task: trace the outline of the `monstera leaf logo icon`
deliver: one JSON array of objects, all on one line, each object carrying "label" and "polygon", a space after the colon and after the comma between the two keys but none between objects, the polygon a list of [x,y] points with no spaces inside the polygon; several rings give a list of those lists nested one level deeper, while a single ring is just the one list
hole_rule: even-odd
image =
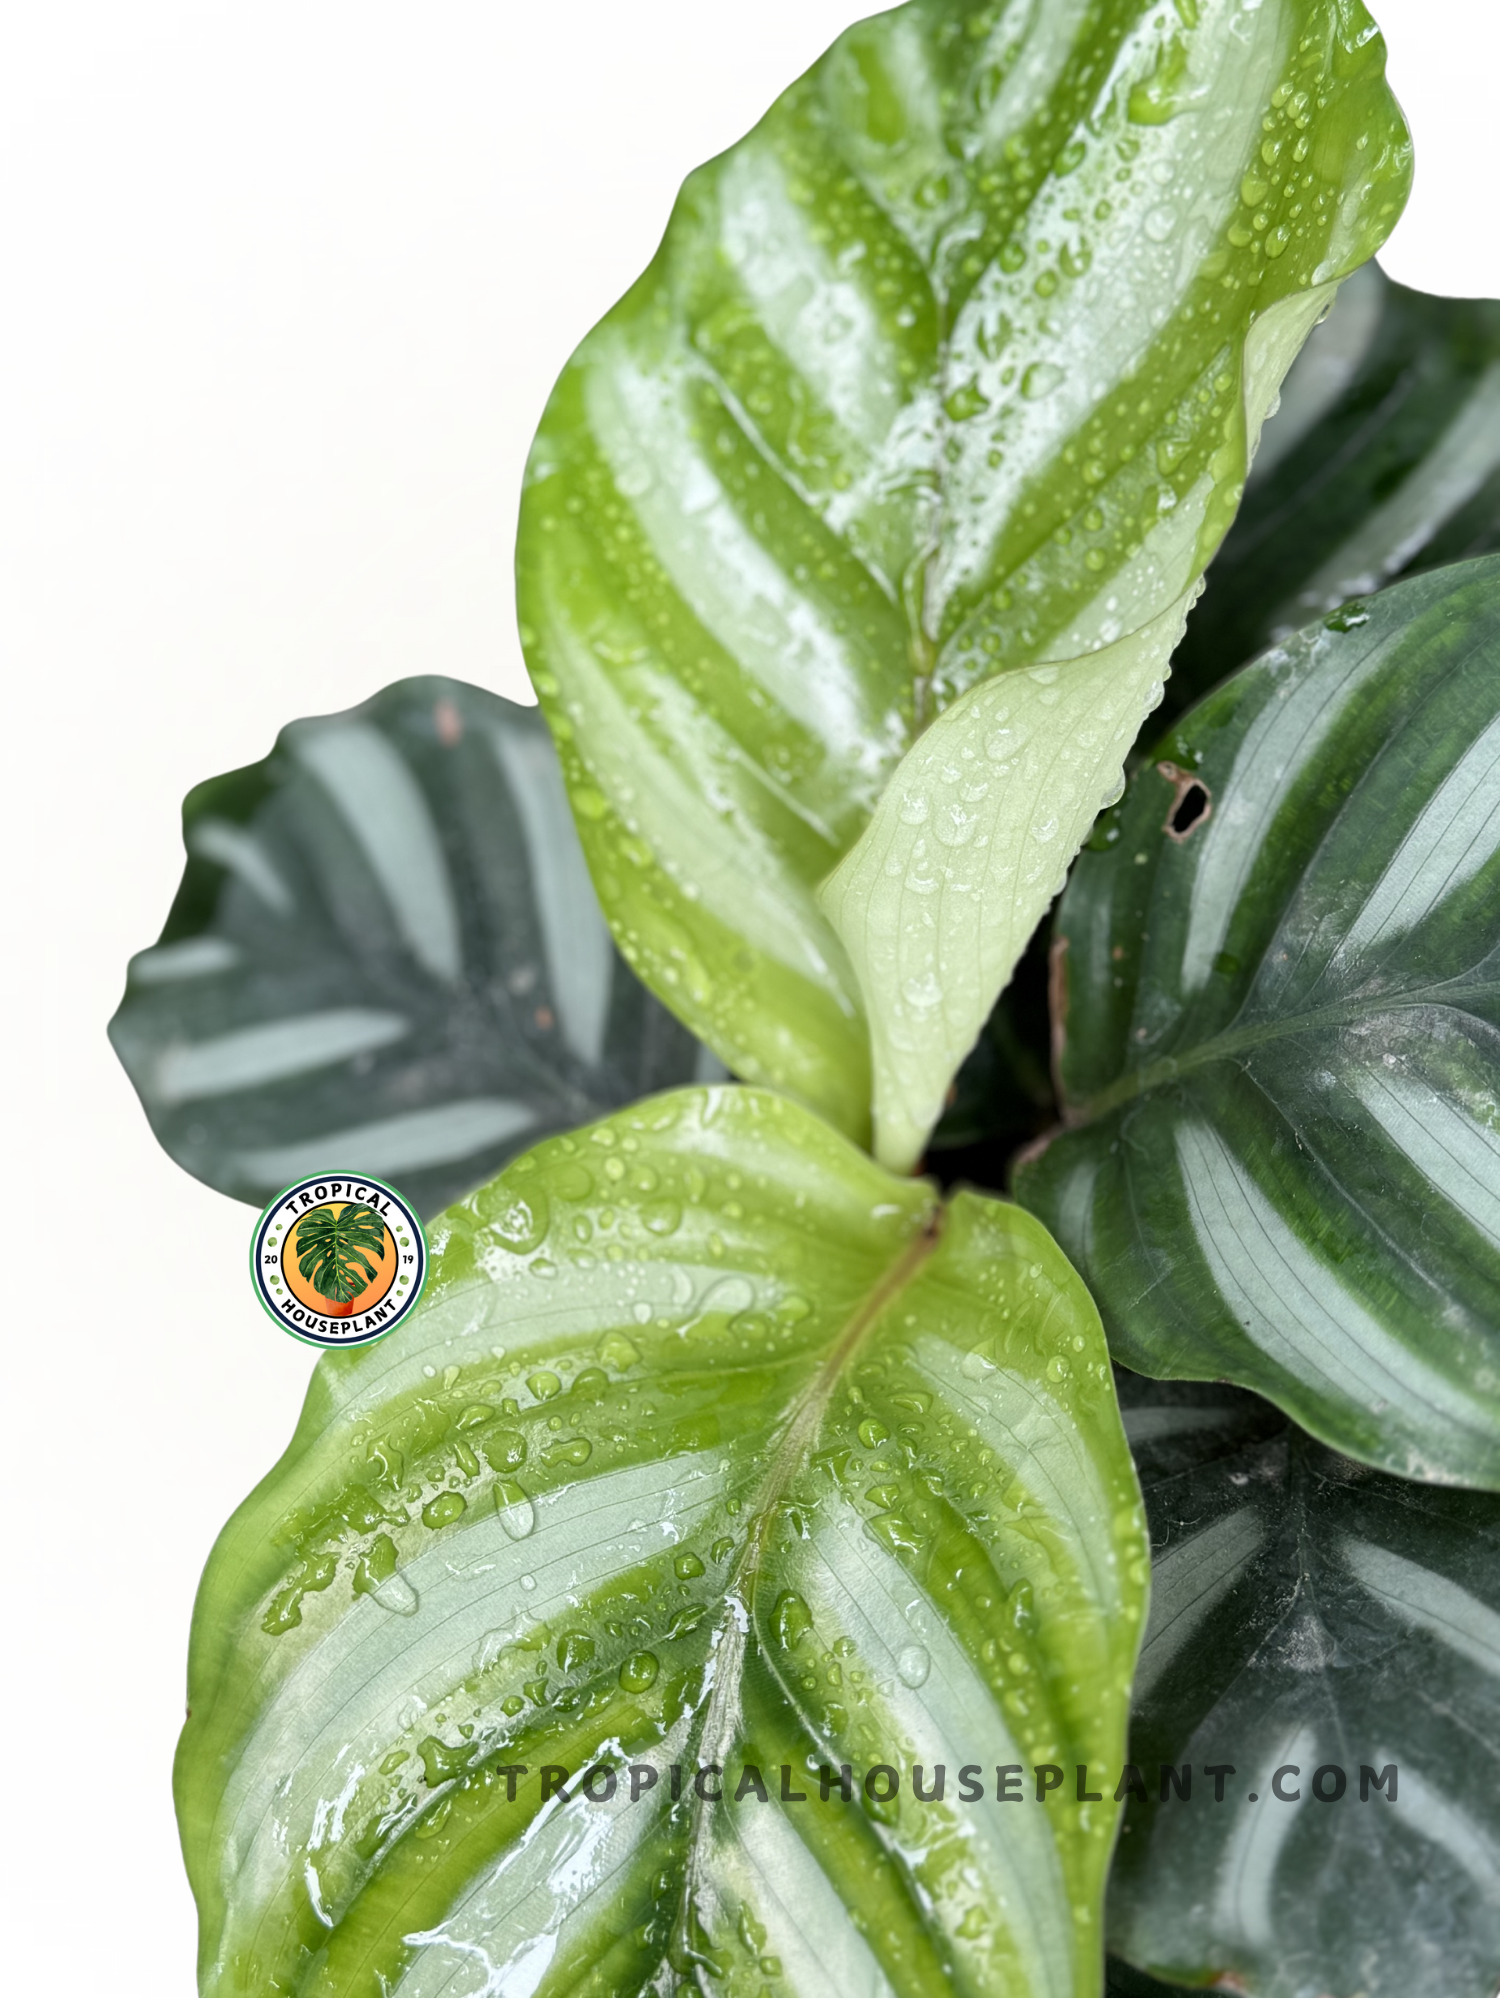
[{"label": "monstera leaf logo icon", "polygon": [[357,1346],[382,1338],[413,1310],[426,1282],[428,1249],[420,1215],[399,1191],[369,1176],[315,1174],[283,1190],[262,1214],[251,1243],[251,1277],[263,1308],[294,1338],[327,1348]]},{"label": "monstera leaf logo icon", "polygon": [[313,1208],[302,1217],[297,1229],[296,1252],[300,1274],[328,1304],[329,1314],[344,1317],[352,1311],[352,1302],[377,1278],[379,1261],[384,1257],[387,1230],[379,1214],[365,1203],[350,1202],[337,1209],[332,1204]]}]

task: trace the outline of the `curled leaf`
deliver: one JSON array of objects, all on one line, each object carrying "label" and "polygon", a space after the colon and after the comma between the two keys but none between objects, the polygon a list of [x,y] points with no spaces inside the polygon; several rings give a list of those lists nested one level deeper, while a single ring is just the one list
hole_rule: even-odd
[{"label": "curled leaf", "polygon": [[1252,443],[1288,363],[1342,279],[1377,247],[1405,200],[1406,132],[1383,81],[1383,45],[1358,0],[1202,0],[1176,8],[1073,0],[1038,8],[913,0],[850,29],[742,142],[689,178],[651,268],[584,342],[555,389],[531,457],[517,557],[522,636],[536,687],[554,726],[586,853],[621,948],[646,981],[740,1074],[790,1090],[862,1141],[894,1168],[910,1168],[939,1114],[948,1085],[1094,818],[1159,687],[1201,575],[1236,509]]}]

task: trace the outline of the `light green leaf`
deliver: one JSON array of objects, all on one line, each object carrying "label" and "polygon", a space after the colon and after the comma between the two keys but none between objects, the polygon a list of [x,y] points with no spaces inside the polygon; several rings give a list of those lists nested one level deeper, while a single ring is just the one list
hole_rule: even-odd
[{"label": "light green leaf", "polygon": [[614,951],[589,881],[543,718],[466,683],[427,676],[394,684],[357,709],[288,725],[266,761],[197,786],[183,806],[187,869],[159,943],[133,958],[125,999],[110,1026],[111,1038],[165,1150],[198,1179],[259,1207],[297,1176],[339,1168],[389,1177],[427,1215],[480,1183],[542,1132],[570,1126],[651,1090],[720,1073],[718,1063],[640,986]]},{"label": "light green leaf", "polygon": [[[1153,1609],[1138,1673],[1129,1752],[1141,1783],[1128,1803],[1109,1896],[1110,1949],[1160,1978],[1237,1993],[1490,1994],[1500,1951],[1500,1495],[1439,1491],[1370,1472],[1310,1440],[1265,1403],[1222,1385],[1168,1385],[1122,1376],[1119,1395],[1146,1497],[1153,1544]],[[1161,1786],[1161,1767],[1191,1770],[1189,1798]],[[1208,1766],[1231,1766],[1220,1802]]]},{"label": "light green leaf", "polygon": [[1099,790],[1100,761],[1118,777],[1126,752],[1160,688],[1161,665],[1182,632],[1184,600],[1128,638],[1070,663],[1003,675],[972,690],[916,740],[862,838],[820,894],[871,1000],[869,1022],[875,1064],[878,1142],[883,1157],[902,1167],[917,1159],[941,1109],[941,1099],[1044,909],[1062,889],[1068,865],[1106,800]]},{"label": "light green leaf", "polygon": [[1404,201],[1409,167],[1405,128],[1383,82],[1383,46],[1358,0],[1058,1],[1047,6],[914,0],[851,29],[740,144],[689,178],[649,271],[585,341],[554,391],[532,455],[517,555],[523,644],[554,731],[600,896],[630,963],[739,1074],[791,1090],[862,1141],[894,1168],[913,1164],[963,1057],[1097,811],[1158,688],[1202,571],[1235,511],[1251,444],[1290,359],[1341,279],[1378,246]]},{"label": "light green leaf", "polygon": [[958,1177],[983,1187],[1003,1187],[1013,1154],[1048,1132],[1057,1121],[1057,1107],[1050,1067],[1050,1015],[1047,992],[1049,969],[1046,932],[1038,929],[954,1081],[944,1115],[929,1140],[929,1163],[947,1183]]},{"label": "light green leaf", "polygon": [[[535,1150],[433,1225],[433,1271],[422,1307],[377,1347],[321,1361],[293,1446],[220,1536],[199,1596],[176,1790],[210,1993],[1086,1993],[1098,1990],[1102,1889],[1117,1818],[1101,1773],[1117,1771],[1147,1578],[1144,1526],[1096,1312],[1039,1223],[1010,1204],[891,1177],[786,1098],[724,1085],[669,1095]],[[568,1797],[541,1801],[541,1766],[566,1767]],[[725,1771],[724,1800],[696,1797],[695,1772]],[[652,1766],[658,1780],[592,1777],[600,1766]],[[1010,1764],[1016,1799],[998,1803],[996,1767]],[[1062,1774],[1039,1802],[1032,1767]]]},{"label": "light green leaf", "polygon": [[[1328,318],[1311,333],[1282,386],[1280,409],[1263,432],[1240,511],[1213,561],[1172,662],[1164,709],[1178,715],[1250,658],[1309,619],[1335,609],[1357,592],[1500,547],[1500,301],[1433,297],[1394,283],[1371,261],[1346,281]],[[1047,1105],[1045,1027],[1034,1019],[1036,977],[1023,987],[1026,966],[1019,966],[957,1081],[957,1098],[934,1133],[929,1149],[985,1142],[993,1155],[972,1154],[964,1170],[983,1185],[1002,1185],[1005,1159],[1040,1135]],[[1039,964],[1044,955],[1038,934],[1029,955]]]},{"label": "light green leaf", "polygon": [[1164,740],[1077,864],[1055,923],[1063,975],[1054,986],[1066,1128],[1017,1173],[1017,1195],[1047,1221],[1095,1291],[1118,1360],[1160,1377],[1227,1378],[1264,1393],[1338,1450],[1413,1479],[1500,1486],[1500,556],[1416,578],[1335,614],[1235,675]]},{"label": "light green leaf", "polygon": [[1265,431],[1239,515],[1215,559],[1174,661],[1167,699],[1179,710],[1209,690],[1225,673],[1309,620],[1392,581],[1500,547],[1500,301],[1435,298],[1393,283],[1371,262],[1342,287],[1335,308],[1298,357],[1284,385],[1281,409]]}]

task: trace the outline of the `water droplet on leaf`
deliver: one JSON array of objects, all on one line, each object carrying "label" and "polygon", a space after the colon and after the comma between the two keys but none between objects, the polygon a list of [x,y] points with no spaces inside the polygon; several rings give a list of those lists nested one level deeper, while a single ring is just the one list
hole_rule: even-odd
[{"label": "water droplet on leaf", "polygon": [[371,1592],[374,1602],[386,1610],[404,1616],[414,1615],[419,1605],[418,1592],[399,1574],[390,1577]]},{"label": "water droplet on leaf", "polygon": [[558,1664],[564,1672],[571,1672],[577,1667],[585,1664],[594,1657],[597,1649],[595,1640],[584,1632],[571,1631],[564,1634],[559,1641],[556,1650]]},{"label": "water droplet on leaf", "polygon": [[466,1510],[466,1500],[462,1493],[450,1491],[435,1495],[422,1509],[422,1521],[430,1529],[439,1529],[458,1519]]},{"label": "water droplet on leaf", "polygon": [[903,1683],[913,1688],[923,1685],[929,1676],[931,1665],[930,1655],[923,1646],[911,1644],[901,1649],[896,1660],[896,1670]]},{"label": "water droplet on leaf", "polygon": [[1022,396],[1028,400],[1040,400],[1058,387],[1064,379],[1065,371],[1056,364],[1049,362],[1039,362],[1028,367],[1023,376],[1021,386]]},{"label": "water droplet on leaf", "polygon": [[628,1693],[643,1693],[653,1685],[659,1672],[658,1658],[648,1650],[631,1654],[621,1666],[618,1677],[620,1686]]},{"label": "water droplet on leaf", "polygon": [[496,1480],[495,1490],[496,1506],[502,1529],[513,1540],[523,1540],[535,1530],[536,1518],[533,1502],[522,1487],[511,1479]]},{"label": "water droplet on leaf", "polygon": [[506,1247],[519,1254],[527,1254],[539,1247],[546,1235],[548,1223],[548,1210],[545,1197],[534,1191],[525,1198],[517,1197],[509,1201],[491,1225]]},{"label": "water droplet on leaf", "polygon": [[781,1646],[791,1649],[812,1628],[811,1614],[804,1600],[795,1592],[784,1592],[778,1600],[774,1615],[774,1629]]}]

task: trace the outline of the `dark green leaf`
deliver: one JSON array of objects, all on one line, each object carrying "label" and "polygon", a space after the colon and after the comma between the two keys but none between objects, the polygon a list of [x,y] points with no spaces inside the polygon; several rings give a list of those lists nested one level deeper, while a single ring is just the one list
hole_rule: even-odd
[{"label": "dark green leaf", "polygon": [[1299,635],[1238,674],[1166,739],[1079,861],[1056,923],[1066,972],[1058,1030],[1069,1129],[1019,1172],[1017,1191],[1051,1226],[1096,1293],[1117,1359],[1157,1377],[1226,1377],[1269,1395],[1317,1435],[1354,1456],[1412,1477],[1500,1487],[1500,557],[1408,581]]},{"label": "dark green leaf", "polygon": [[301,1274],[323,1298],[342,1304],[354,1299],[376,1276],[376,1269],[361,1252],[367,1249],[382,1257],[385,1246],[385,1224],[373,1210],[360,1203],[345,1203],[339,1211],[328,1205],[309,1209],[296,1224],[295,1249]]},{"label": "dark green leaf", "polygon": [[[1216,1385],[1166,1385],[1122,1376],[1120,1395],[1147,1502],[1153,1545],[1153,1608],[1137,1679],[1130,1748],[1149,1797],[1130,1800],[1109,1894],[1110,1948],[1160,1978],[1248,1994],[1490,1995],[1500,1954],[1500,1497],[1430,1489],[1372,1472],[1315,1443],[1259,1399]],[[1191,1799],[1160,1798],[1160,1766],[1193,1766]],[[1207,1765],[1233,1765],[1217,1804]]]},{"label": "dark green leaf", "polygon": [[1238,504],[1250,446],[1287,365],[1340,279],[1377,248],[1405,200],[1406,130],[1383,82],[1383,46],[1359,0],[1050,0],[1046,7],[913,0],[850,29],[742,142],[689,178],[652,267],[582,345],[553,393],[530,463],[517,557],[523,645],[551,719],[600,897],[631,964],[739,1074],[788,1089],[863,1140],[892,1167],[919,1157],[949,1088],[1151,707],[1199,578]]},{"label": "dark green leaf", "polygon": [[397,683],[357,709],[288,726],[265,762],[197,787],[183,808],[188,869],[160,943],[137,956],[110,1035],[164,1147],[199,1179],[258,1206],[300,1175],[337,1168],[389,1177],[427,1214],[481,1181],[539,1133],[576,1123],[642,1093],[719,1069],[622,965],[597,909],[541,715],[459,682],[427,677]]},{"label": "dark green leaf", "polygon": [[[1010,1204],[891,1177],[786,1098],[725,1086],[669,1095],[536,1150],[433,1225],[432,1275],[421,1307],[376,1348],[323,1358],[292,1448],[220,1536],[198,1599],[177,1796],[210,1993],[1091,1993],[1099,1985],[1103,1884],[1118,1814],[1102,1791],[1119,1766],[1148,1573],[1144,1527],[1096,1311],[1039,1223]],[[592,1803],[579,1784],[599,1764],[658,1770],[653,1788]],[[820,1796],[818,1768],[846,1765],[853,1797]],[[571,1773],[568,1799],[541,1803],[542,1765]],[[695,1799],[695,1771],[726,1772],[725,1801]],[[1025,1794],[997,1803],[996,1765],[1018,1766]],[[876,1805],[863,1780],[888,1764],[900,1792]],[[930,1792],[942,1765],[946,1797],[919,1804],[913,1766]],[[1039,1802],[1032,1766],[1067,1777]]]},{"label": "dark green leaf", "polygon": [[1432,297],[1390,282],[1372,262],[1346,283],[1326,324],[1315,330],[1287,377],[1280,411],[1264,434],[1239,516],[1209,570],[1207,587],[1174,658],[1167,700],[1181,710],[1234,668],[1304,623],[1398,578],[1500,548],[1500,302]]}]

